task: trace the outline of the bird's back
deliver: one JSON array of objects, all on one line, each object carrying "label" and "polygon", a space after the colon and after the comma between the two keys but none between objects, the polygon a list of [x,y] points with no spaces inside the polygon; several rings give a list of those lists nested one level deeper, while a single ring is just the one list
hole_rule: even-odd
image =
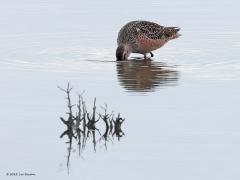
[{"label": "bird's back", "polygon": [[118,35],[118,45],[125,44],[131,45],[133,47],[133,51],[137,52],[142,53],[148,52],[159,48],[169,40],[177,38],[179,36],[178,31],[181,29],[177,27],[165,27],[153,22],[145,21],[131,21],[121,28]]},{"label": "bird's back", "polygon": [[134,42],[137,37],[138,33],[136,27],[138,25],[139,21],[132,21],[128,23],[121,28],[118,34],[118,37],[117,41],[118,45],[121,44],[132,42]]}]

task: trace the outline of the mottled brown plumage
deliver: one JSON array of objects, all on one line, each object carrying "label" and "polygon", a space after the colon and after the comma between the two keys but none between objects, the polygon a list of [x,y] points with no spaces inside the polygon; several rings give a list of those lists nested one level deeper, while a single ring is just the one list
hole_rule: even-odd
[{"label": "mottled brown plumage", "polygon": [[116,51],[116,54],[117,60],[127,60],[131,52],[132,53],[138,53],[143,54],[146,59],[146,53],[150,53],[152,58],[153,56],[152,51],[153,51],[161,47],[167,42],[180,36],[181,35],[177,32],[181,29],[177,27],[165,27],[153,22],[145,21],[132,21],[123,26],[119,32],[117,41],[118,45],[118,47]]}]

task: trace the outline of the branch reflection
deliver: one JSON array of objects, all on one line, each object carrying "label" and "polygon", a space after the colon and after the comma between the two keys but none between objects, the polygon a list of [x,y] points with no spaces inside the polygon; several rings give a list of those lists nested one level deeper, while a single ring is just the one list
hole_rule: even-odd
[{"label": "branch reflection", "polygon": [[[97,150],[97,144],[103,145],[107,151],[107,144],[109,141],[113,141],[115,136],[119,141],[123,135],[124,137],[124,133],[122,130],[122,124],[124,120],[119,113],[116,118],[115,118],[113,113],[108,113],[108,109],[106,104],[103,108],[104,113],[98,113],[96,110],[96,99],[95,97],[91,113],[86,109],[86,104],[81,95],[78,96],[78,104],[73,106],[70,95],[72,89],[69,84],[66,89],[59,87],[59,89],[66,93],[67,105],[68,109],[66,121],[62,116],[60,119],[66,126],[66,130],[60,135],[60,138],[66,137],[68,146],[67,149],[67,169],[69,174],[70,158],[73,151],[73,143],[75,143],[78,148],[79,155],[81,155],[84,149],[86,148],[87,142],[92,142],[94,152],[98,151]],[[76,106],[76,111],[74,115],[74,107]],[[102,127],[97,129],[97,126]]]}]

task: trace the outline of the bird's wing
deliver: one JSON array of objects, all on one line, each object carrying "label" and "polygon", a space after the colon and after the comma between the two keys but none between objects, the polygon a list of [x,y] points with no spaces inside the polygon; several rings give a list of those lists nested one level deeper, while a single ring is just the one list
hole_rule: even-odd
[{"label": "bird's wing", "polygon": [[176,34],[180,29],[181,28],[175,27],[166,27],[159,25],[155,23],[149,22],[143,22],[138,26],[137,27],[137,31],[141,34],[142,34],[147,37],[154,40],[161,39],[169,38],[170,37]]}]

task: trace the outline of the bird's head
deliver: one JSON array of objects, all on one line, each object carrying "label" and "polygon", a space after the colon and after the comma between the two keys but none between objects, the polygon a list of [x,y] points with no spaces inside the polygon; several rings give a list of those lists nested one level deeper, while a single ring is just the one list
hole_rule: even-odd
[{"label": "bird's head", "polygon": [[126,60],[127,60],[131,52],[130,48],[126,45],[122,44],[123,45],[119,45],[116,50],[116,55],[117,61]]}]

